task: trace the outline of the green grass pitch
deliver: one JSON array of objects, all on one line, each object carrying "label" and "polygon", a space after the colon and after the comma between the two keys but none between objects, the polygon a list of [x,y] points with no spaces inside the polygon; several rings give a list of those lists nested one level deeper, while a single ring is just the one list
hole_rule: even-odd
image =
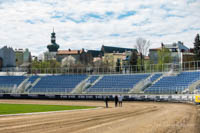
[{"label": "green grass pitch", "polygon": [[58,111],[68,110],[85,109],[89,109],[94,108],[96,107],[82,106],[73,106],[57,105],[46,105],[30,104],[6,104],[2,103],[1,105],[0,103],[0,115],[7,114],[11,114],[26,113],[41,112]]}]

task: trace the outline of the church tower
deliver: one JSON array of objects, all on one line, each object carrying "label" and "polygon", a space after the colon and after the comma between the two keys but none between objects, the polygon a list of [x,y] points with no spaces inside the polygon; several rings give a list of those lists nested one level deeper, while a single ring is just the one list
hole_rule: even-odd
[{"label": "church tower", "polygon": [[51,60],[56,60],[56,55],[58,51],[59,47],[59,46],[56,42],[56,33],[54,32],[54,28],[53,31],[51,34],[51,42],[48,46],[47,44],[48,51],[44,53],[44,60],[48,61]]},{"label": "church tower", "polygon": [[56,33],[54,32],[54,28],[53,31],[51,34],[51,45],[50,43],[47,47],[50,53],[51,52],[57,52],[59,48],[59,46],[56,42]]}]

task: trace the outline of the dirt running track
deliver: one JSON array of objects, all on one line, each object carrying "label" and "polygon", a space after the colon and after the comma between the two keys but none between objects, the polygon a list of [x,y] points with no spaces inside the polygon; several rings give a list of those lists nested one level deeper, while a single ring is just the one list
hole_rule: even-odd
[{"label": "dirt running track", "polygon": [[[17,116],[6,116],[0,117],[0,133],[200,133],[200,113],[199,107],[191,105],[183,104],[159,103],[155,103],[151,102],[147,103],[143,102],[125,102],[123,107],[119,107],[115,108],[113,103],[110,102],[110,108],[102,108],[94,110],[88,110],[50,113],[44,114],[40,114]],[[29,100],[0,100],[0,103],[16,103],[33,104],[74,105],[80,105],[99,106],[104,107],[104,102],[95,102],[87,101],[83,102],[77,101],[51,101]]]}]

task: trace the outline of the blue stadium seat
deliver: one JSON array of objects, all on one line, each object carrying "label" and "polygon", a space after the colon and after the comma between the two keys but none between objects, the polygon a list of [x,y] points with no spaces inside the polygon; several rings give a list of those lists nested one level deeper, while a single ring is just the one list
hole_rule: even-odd
[{"label": "blue stadium seat", "polygon": [[87,75],[57,75],[53,76],[41,76],[41,80],[29,91],[32,92],[37,93],[42,92],[56,92],[60,93],[65,92],[71,92],[82,80],[86,79]]},{"label": "blue stadium seat", "polygon": [[[88,79],[88,75],[84,74],[79,74],[75,75],[57,75],[51,76],[53,75],[41,76],[30,76],[28,81],[32,83],[33,83],[37,80],[35,79],[41,78],[41,80],[32,88],[27,90],[32,93],[69,93],[73,91],[75,87],[83,81],[83,80],[87,79],[89,80],[85,81],[90,83],[89,88],[85,90],[86,92],[91,93],[126,93],[130,91],[137,84],[141,81],[146,79],[151,75],[149,74],[141,74],[111,75],[102,75],[102,77],[98,82],[97,80],[101,76],[95,75],[91,75]],[[194,71],[192,72],[182,72],[179,74],[175,76],[165,76],[160,79],[149,87],[144,90],[145,93],[150,94],[172,94],[181,92],[187,88],[193,83],[200,79],[200,72],[198,71]],[[24,76],[0,76],[0,93],[1,93],[5,92],[6,88],[13,88],[13,86],[18,86],[28,77]],[[152,83],[158,79],[162,74],[161,73],[157,73],[153,75],[153,76],[149,78]],[[199,85],[196,89],[200,89]]]},{"label": "blue stadium seat", "polygon": [[103,76],[103,78],[90,88],[86,90],[88,91],[86,92],[127,92],[131,89],[139,82],[144,79],[145,79],[149,76],[151,75],[149,74],[137,74],[133,75],[107,75]]},{"label": "blue stadium seat", "polygon": [[155,74],[150,78],[151,82],[153,82],[159,78],[162,74]]},{"label": "blue stadium seat", "polygon": [[94,75],[96,76],[92,76],[87,80],[91,83],[92,83],[96,81],[99,77],[99,76]]},{"label": "blue stadium seat", "polygon": [[39,76],[35,75],[37,76],[31,76],[28,81],[32,83],[34,83],[37,78],[39,78]]},{"label": "blue stadium seat", "polygon": [[0,76],[0,86],[7,85],[8,85],[12,86],[17,85],[17,86],[27,78],[24,76]]},{"label": "blue stadium seat", "polygon": [[175,76],[168,76],[164,77],[150,87],[145,90],[145,93],[156,94],[165,94],[181,92],[187,88],[194,82],[198,80],[199,80],[200,76],[200,72],[181,72],[181,73]]}]

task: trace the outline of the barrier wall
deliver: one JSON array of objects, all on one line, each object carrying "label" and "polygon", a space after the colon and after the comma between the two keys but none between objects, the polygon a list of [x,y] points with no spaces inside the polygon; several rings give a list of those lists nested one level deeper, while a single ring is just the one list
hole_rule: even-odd
[{"label": "barrier wall", "polygon": [[[36,99],[61,100],[105,100],[103,99],[107,96],[109,97],[109,100],[114,100],[114,96],[116,95],[80,95],[62,95],[44,94],[0,94],[0,99]],[[122,99],[125,101],[158,101],[175,102],[195,102],[195,95],[191,94],[170,95],[138,95],[134,94],[136,95],[123,95],[124,98]]]}]

